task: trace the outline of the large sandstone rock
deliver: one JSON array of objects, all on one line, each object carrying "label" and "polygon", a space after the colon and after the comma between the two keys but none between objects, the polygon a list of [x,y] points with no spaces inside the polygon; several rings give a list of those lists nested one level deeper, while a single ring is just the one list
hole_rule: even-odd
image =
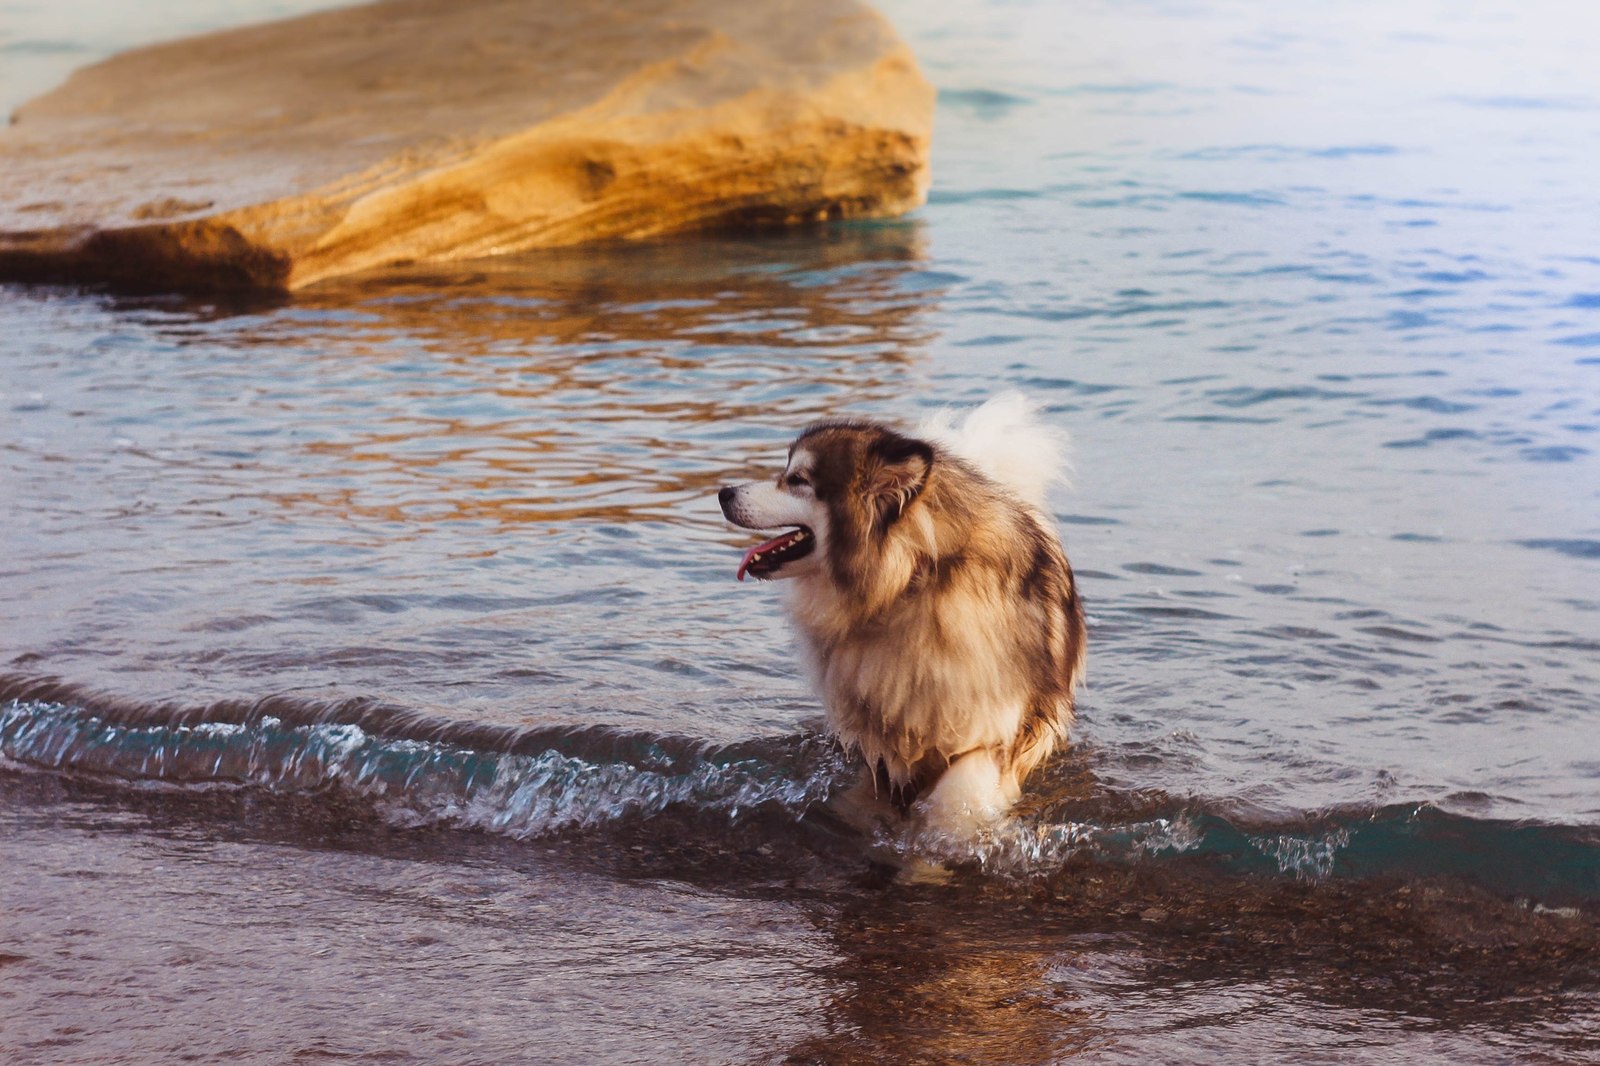
[{"label": "large sandstone rock", "polygon": [[908,51],[880,16],[852,0],[390,0],[135,50],[77,72],[59,89],[22,106],[0,138],[0,275],[110,278],[184,287],[248,286],[291,289],[331,276],[397,263],[451,260],[610,238],[634,238],[690,229],[897,214],[924,198],[933,94]]}]

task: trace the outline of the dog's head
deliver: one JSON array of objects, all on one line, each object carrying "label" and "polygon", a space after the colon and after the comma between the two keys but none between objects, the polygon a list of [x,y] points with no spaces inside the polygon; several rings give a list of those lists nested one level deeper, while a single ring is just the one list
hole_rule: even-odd
[{"label": "dog's head", "polygon": [[747,572],[760,579],[801,577],[827,568],[835,571],[859,558],[873,543],[880,542],[919,499],[933,471],[936,451],[931,444],[902,434],[880,423],[861,421],[832,421],[810,426],[791,445],[785,467],[775,480],[724,487],[718,497],[726,519],[744,528],[762,530],[790,527],[788,531],[747,550],[737,574],[741,581]]}]

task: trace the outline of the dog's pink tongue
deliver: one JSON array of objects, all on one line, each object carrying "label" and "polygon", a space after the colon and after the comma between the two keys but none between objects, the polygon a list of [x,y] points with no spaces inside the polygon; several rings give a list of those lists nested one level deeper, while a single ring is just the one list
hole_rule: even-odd
[{"label": "dog's pink tongue", "polygon": [[792,531],[753,546],[745,553],[738,568],[736,576],[739,581],[743,581],[751,564],[757,557],[775,549],[793,536]]}]

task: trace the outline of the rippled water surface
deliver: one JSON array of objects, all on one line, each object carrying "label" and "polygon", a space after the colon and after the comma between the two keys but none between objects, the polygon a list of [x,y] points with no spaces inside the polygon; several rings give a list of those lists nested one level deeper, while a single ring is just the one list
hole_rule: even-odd
[{"label": "rippled water surface", "polygon": [[[331,283],[286,300],[210,300],[53,287],[0,287],[0,991],[0,1052],[21,1062],[231,1060],[985,1062],[1128,1061],[1592,1061],[1600,1046],[1600,410],[1600,96],[1589,55],[1600,17],[1561,3],[1056,4],[888,5],[940,92],[931,203],[902,222],[576,251]],[[1075,485],[1053,501],[1091,614],[1090,679],[1072,749],[1034,779],[1020,816],[946,886],[899,885],[822,807],[850,770],[824,739],[770,588],[732,580],[746,536],[719,520],[715,487],[769,470],[797,426],[839,411],[909,419],[1020,387],[1075,437]],[[12,105],[116,47],[311,5],[163,3],[136,20],[26,3],[0,8],[0,103]]]}]

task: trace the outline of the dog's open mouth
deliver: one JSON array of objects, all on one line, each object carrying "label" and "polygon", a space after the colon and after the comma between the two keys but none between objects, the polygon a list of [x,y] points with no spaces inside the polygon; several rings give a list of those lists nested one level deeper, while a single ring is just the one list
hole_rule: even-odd
[{"label": "dog's open mouth", "polygon": [[802,526],[752,547],[745,553],[737,571],[737,577],[741,582],[747,573],[759,579],[768,578],[786,563],[802,558],[810,553],[815,545],[815,537],[810,529]]}]

